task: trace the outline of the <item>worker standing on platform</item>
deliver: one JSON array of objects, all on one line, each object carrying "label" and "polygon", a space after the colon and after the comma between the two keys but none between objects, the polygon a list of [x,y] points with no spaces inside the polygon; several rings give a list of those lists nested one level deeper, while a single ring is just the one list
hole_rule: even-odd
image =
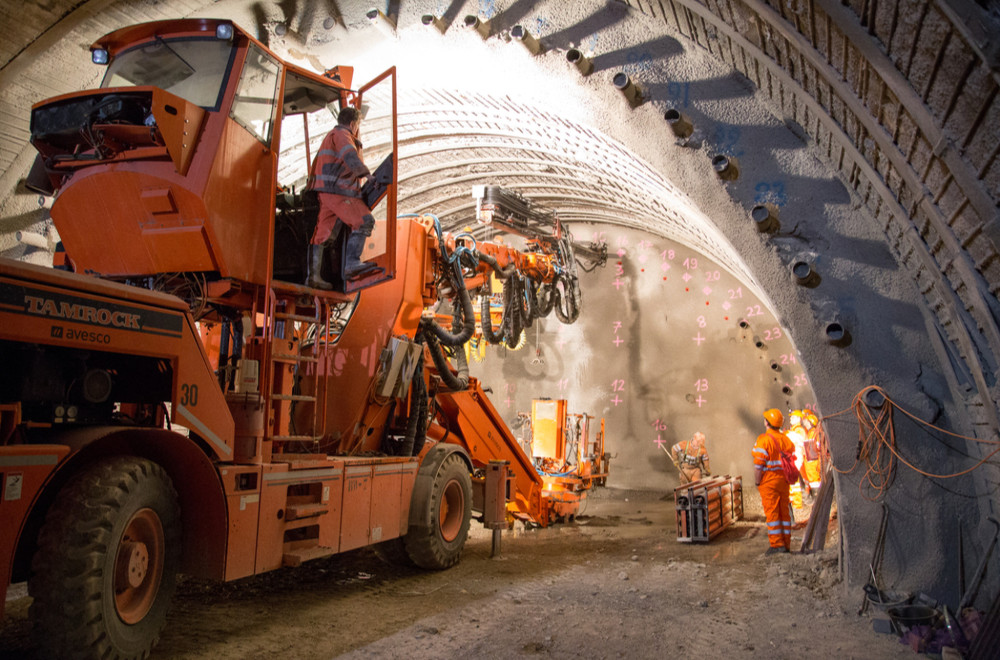
[{"label": "worker standing on platform", "polygon": [[782,468],[781,457],[783,453],[790,454],[794,452],[794,445],[780,430],[784,420],[781,412],[774,408],[766,410],[763,414],[766,424],[764,433],[758,436],[753,450],[754,480],[760,494],[767,523],[769,546],[767,554],[790,552],[792,526],[789,496],[789,485]]},{"label": "worker standing on platform", "polygon": [[802,420],[805,437],[805,441],[803,446],[804,458],[804,464],[802,470],[802,475],[806,483],[807,491],[810,497],[815,497],[821,485],[820,451],[818,423],[818,417],[810,411],[806,411]]},{"label": "worker standing on platform", "polygon": [[307,261],[307,286],[327,290],[333,287],[320,276],[324,247],[331,236],[336,237],[342,222],[350,231],[345,250],[344,278],[350,279],[369,267],[359,260],[367,239],[374,229],[375,220],[362,198],[362,180],[370,175],[370,171],[363,161],[360,134],[361,113],[356,107],[348,106],[340,110],[337,125],[323,140],[310,169],[307,191],[306,209],[318,209],[316,224],[310,243]]},{"label": "worker standing on platform", "polygon": [[678,442],[671,448],[670,455],[671,460],[679,472],[681,484],[697,481],[711,474],[708,453],[704,446],[705,440],[705,435],[699,431],[694,433],[691,440]]},{"label": "worker standing on platform", "polygon": [[[795,448],[795,466],[801,472],[804,462],[804,445],[806,438],[806,432],[802,425],[804,411],[798,410],[792,410],[788,417],[788,429],[784,432]],[[803,509],[803,503],[802,492],[804,483],[800,476],[800,480],[790,486],[790,500],[795,509]]]}]

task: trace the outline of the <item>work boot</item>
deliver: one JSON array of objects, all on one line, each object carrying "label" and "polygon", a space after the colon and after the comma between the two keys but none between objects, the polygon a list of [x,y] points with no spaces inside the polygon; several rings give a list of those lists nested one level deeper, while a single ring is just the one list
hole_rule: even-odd
[{"label": "work boot", "polygon": [[361,254],[368,236],[358,231],[352,231],[346,243],[345,252],[344,279],[352,279],[368,271],[378,268],[375,264],[360,261]]},{"label": "work boot", "polygon": [[313,288],[324,290],[332,290],[333,286],[328,282],[322,278],[321,271],[324,246],[318,245],[310,244],[306,265],[307,267],[306,286]]}]

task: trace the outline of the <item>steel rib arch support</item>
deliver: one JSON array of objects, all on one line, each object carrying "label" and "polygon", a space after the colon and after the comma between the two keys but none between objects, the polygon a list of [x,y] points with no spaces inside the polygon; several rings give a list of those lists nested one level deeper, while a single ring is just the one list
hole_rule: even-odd
[{"label": "steel rib arch support", "polygon": [[[835,48],[828,45],[836,27],[829,15],[821,32],[826,34],[828,48],[824,52],[799,31],[810,28],[810,22],[797,28],[773,8],[758,0],[721,0],[706,6],[691,0],[662,0],[662,10],[657,12],[654,3],[626,0],[628,4],[651,16],[655,16],[746,76],[792,119],[799,123],[825,154],[879,222],[900,262],[913,272],[935,322],[971,374],[977,388],[965,401],[978,436],[995,436],[998,430],[997,391],[987,378],[1000,355],[1000,331],[983,294],[990,295],[1000,284],[1000,278],[992,278],[989,286],[979,264],[1000,266],[994,249],[976,264],[965,249],[951,226],[972,204],[959,201],[958,210],[946,216],[937,204],[941,200],[924,185],[934,161],[930,158],[919,173],[909,163],[914,147],[902,151],[896,144],[900,137],[899,120],[889,129],[869,111],[853,89],[859,85],[858,54],[848,57],[851,44],[845,35]],[[971,240],[992,231],[993,218],[979,219]],[[826,4],[820,0],[810,5],[810,17],[816,6]],[[943,153],[948,144],[932,145]],[[943,187],[956,180],[952,174]]]}]

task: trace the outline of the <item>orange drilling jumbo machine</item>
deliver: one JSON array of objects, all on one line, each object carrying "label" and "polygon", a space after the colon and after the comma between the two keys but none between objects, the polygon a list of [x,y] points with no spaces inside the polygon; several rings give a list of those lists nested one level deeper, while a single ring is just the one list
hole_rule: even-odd
[{"label": "orange drilling jumbo machine", "polygon": [[[573,241],[560,225],[520,250],[445,233],[434,216],[397,217],[395,69],[352,89],[353,69],[341,66],[319,75],[283,61],[236,25],[224,20],[177,20],[131,26],[108,34],[90,47],[94,62],[108,67],[101,88],[52,98],[32,107],[31,136],[39,153],[28,186],[55,196],[50,213],[64,247],[56,270],[0,259],[0,513],[0,585],[28,580],[34,628],[43,657],[146,657],[158,638],[178,573],[229,581],[372,544],[389,558],[439,570],[457,563],[474,513],[494,530],[513,515],[545,526],[556,518],[538,473],[465,365],[462,346],[475,331],[474,294],[488,300],[494,276],[520,293],[506,297],[512,322],[481,330],[495,341],[515,342],[523,327],[554,309],[563,322],[576,319],[580,302]],[[310,161],[310,138],[332,128],[337,109],[349,104],[367,111],[365,155],[381,163],[362,192],[378,223],[362,257],[374,266],[353,280],[343,277],[343,231],[328,251],[323,269],[336,289],[324,292],[303,285],[310,227],[302,196],[280,183]],[[298,150],[297,164],[278,159]]]}]

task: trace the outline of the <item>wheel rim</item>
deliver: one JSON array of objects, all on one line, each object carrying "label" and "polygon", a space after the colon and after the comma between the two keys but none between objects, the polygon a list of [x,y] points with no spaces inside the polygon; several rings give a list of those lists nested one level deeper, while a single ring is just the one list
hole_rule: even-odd
[{"label": "wheel rim", "polygon": [[136,512],[128,522],[119,545],[115,561],[114,584],[115,604],[118,615],[126,624],[137,624],[149,611],[157,595],[164,562],[164,532],[159,517],[152,509],[145,508]]},{"label": "wheel rim", "polygon": [[465,495],[460,483],[454,480],[446,485],[441,502],[439,526],[443,539],[448,542],[454,541],[458,537],[464,521],[464,509]]}]

